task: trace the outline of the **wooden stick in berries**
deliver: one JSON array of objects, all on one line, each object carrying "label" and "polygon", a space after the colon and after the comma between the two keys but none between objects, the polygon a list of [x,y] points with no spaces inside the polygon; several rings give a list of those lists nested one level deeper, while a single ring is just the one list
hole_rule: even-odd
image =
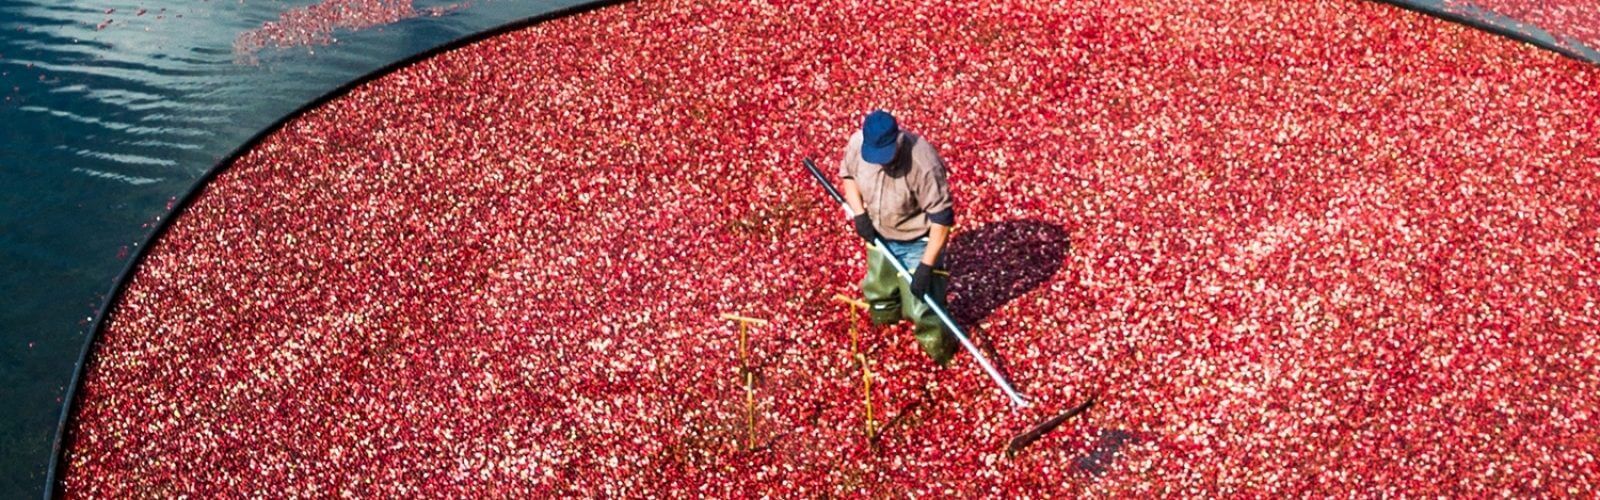
[{"label": "wooden stick in berries", "polygon": [[748,362],[748,329],[750,324],[764,326],[768,323],[766,320],[741,316],[729,313],[724,313],[720,316],[724,319],[736,321],[739,326],[739,337],[738,344],[743,381],[746,392],[746,429],[745,450],[750,450],[754,448],[755,419],[754,378]]},{"label": "wooden stick in berries", "polygon": [[867,311],[867,304],[860,300],[851,298],[842,294],[835,294],[834,299],[849,306],[847,318],[851,342],[851,356],[860,366],[862,377],[862,391],[864,402],[866,436],[871,442],[876,436],[876,429],[873,414],[871,392],[871,374],[867,359],[864,352],[860,347],[858,328],[860,311]]}]

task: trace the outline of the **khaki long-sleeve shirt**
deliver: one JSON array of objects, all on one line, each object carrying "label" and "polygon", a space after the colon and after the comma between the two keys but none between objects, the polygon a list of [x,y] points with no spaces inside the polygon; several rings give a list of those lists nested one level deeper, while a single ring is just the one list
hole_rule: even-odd
[{"label": "khaki long-sleeve shirt", "polygon": [[889,165],[877,165],[863,161],[861,157],[862,133],[858,131],[848,141],[839,169],[839,177],[854,179],[862,195],[864,208],[879,233],[887,239],[905,241],[921,238],[927,234],[931,222],[949,226],[954,224],[953,203],[948,186],[945,164],[934,146],[915,134],[903,132],[896,159]]}]

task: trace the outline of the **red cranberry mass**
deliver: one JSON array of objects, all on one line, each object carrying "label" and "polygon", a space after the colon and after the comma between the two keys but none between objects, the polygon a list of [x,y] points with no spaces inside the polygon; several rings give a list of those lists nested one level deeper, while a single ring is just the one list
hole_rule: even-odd
[{"label": "red cranberry mass", "polygon": [[[1183,496],[1383,493],[1423,496],[1504,492],[1561,496],[1596,492],[1600,389],[1600,71],[1547,52],[1374,2],[878,2],[644,1],[556,20],[449,52],[378,79],[286,125],[223,173],[150,251],[96,345],[67,452],[66,493],[101,497],[252,492],[300,496],[638,495],[813,496],[856,493]],[[1000,456],[1007,437],[1037,415],[1012,413],[968,356],[935,371],[904,326],[862,331],[883,436],[875,448],[862,437],[861,390],[836,292],[854,293],[864,255],[840,214],[798,167],[807,154],[831,164],[865,111],[881,106],[936,143],[948,162],[961,221],[951,246],[953,313],[992,348],[1017,385],[1045,407],[1064,408],[1095,393],[1101,403],[1012,460]],[[723,311],[771,319],[750,333],[757,441],[749,447],[736,333]]]}]

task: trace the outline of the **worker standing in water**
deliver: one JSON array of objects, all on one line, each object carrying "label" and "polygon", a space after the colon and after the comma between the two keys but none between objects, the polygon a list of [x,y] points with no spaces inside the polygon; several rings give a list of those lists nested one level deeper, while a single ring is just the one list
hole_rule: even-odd
[{"label": "worker standing in water", "polygon": [[957,349],[957,343],[936,314],[918,298],[927,293],[945,309],[948,278],[943,256],[955,218],[945,165],[934,146],[916,134],[901,130],[894,115],[882,110],[874,110],[865,117],[861,129],[850,136],[839,169],[845,201],[856,214],[854,221],[856,233],[869,242],[881,236],[890,253],[908,269],[914,269],[910,283],[900,279],[882,252],[867,252],[867,274],[860,284],[874,325],[891,325],[907,318],[915,323],[914,335],[923,350],[940,366],[947,365]]}]

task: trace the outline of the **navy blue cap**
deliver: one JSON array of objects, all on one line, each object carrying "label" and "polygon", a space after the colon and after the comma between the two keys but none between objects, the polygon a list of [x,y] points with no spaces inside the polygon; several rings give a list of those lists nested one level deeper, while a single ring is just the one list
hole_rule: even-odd
[{"label": "navy blue cap", "polygon": [[863,139],[861,154],[863,160],[870,163],[881,165],[887,164],[894,159],[899,131],[895,117],[884,110],[874,110],[865,117],[862,125]]}]

